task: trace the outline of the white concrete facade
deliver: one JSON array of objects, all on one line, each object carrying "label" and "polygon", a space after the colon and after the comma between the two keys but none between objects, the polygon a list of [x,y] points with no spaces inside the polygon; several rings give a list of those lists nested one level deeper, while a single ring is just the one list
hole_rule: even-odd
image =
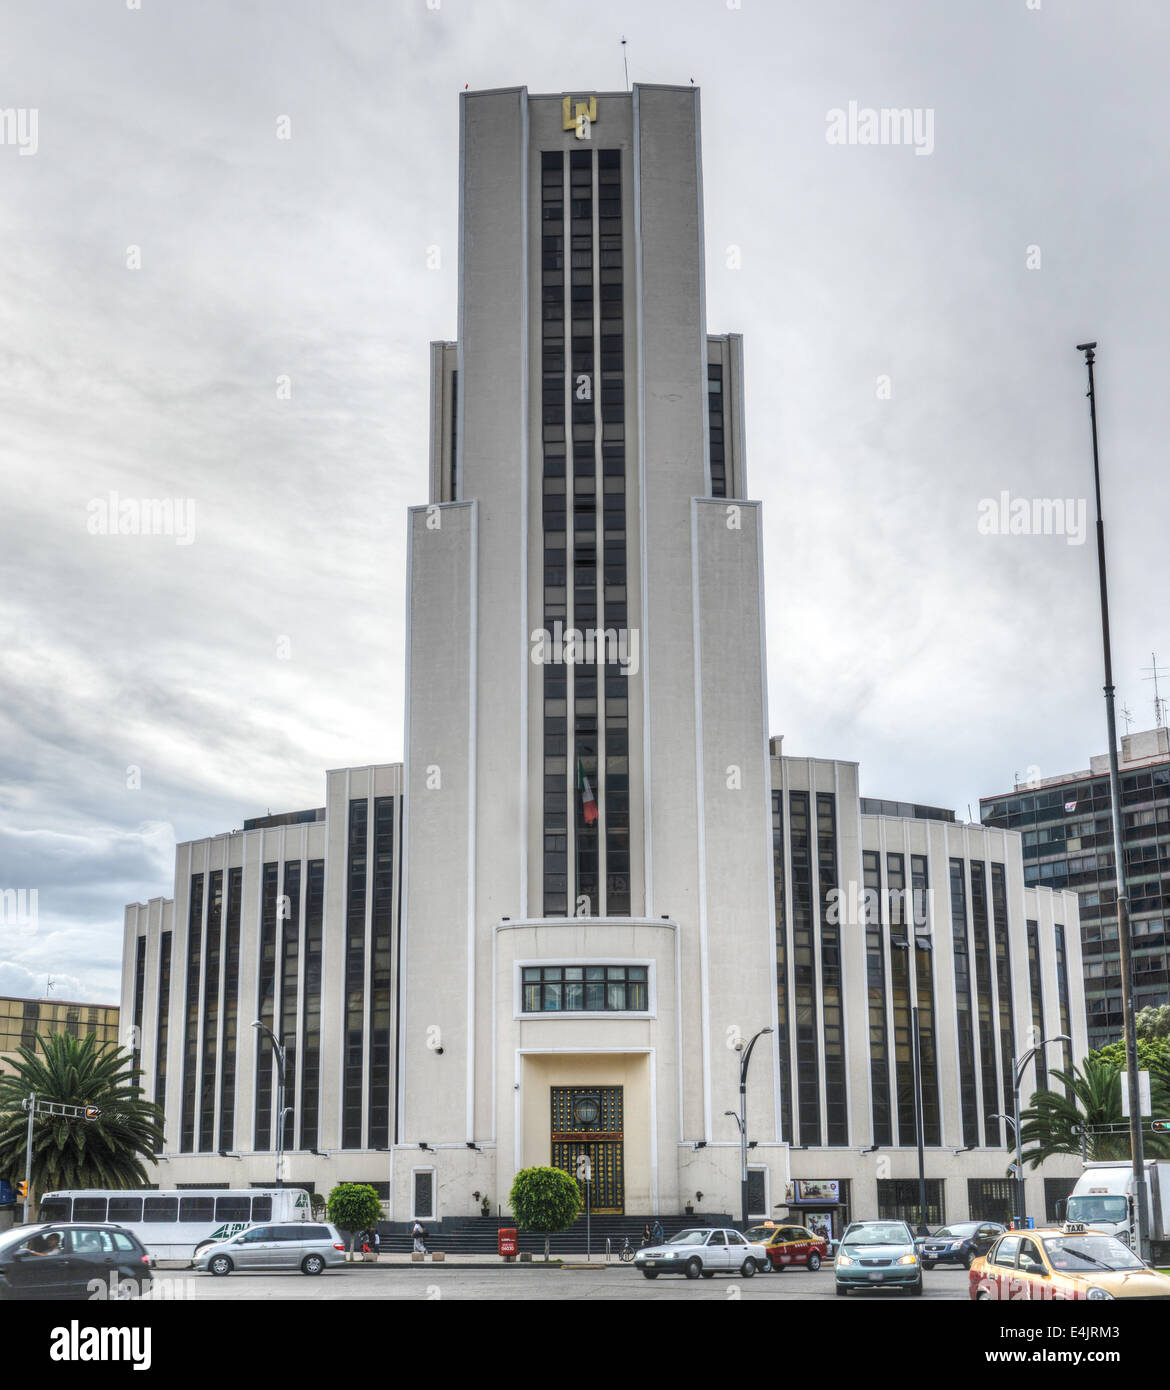
[{"label": "white concrete facade", "polygon": [[[461,95],[459,323],[457,341],[432,344],[430,499],[409,513],[405,764],[329,772],[323,811],[178,847],[174,899],[127,908],[122,1009],[133,1018],[137,938],[147,936],[146,987],[138,1017],[145,1090],[168,1110],[160,1183],[272,1181],[274,1066],[250,1022],[265,1017],[289,1046],[293,1064],[285,1181],[326,1190],[339,1181],[377,1181],[393,1219],[464,1217],[503,1205],[517,1169],[564,1159],[565,1097],[597,1093],[619,1118],[598,1142],[621,1170],[617,1204],[629,1214],[740,1210],[739,1043],[770,1027],[753,1053],[746,1098],[753,1216],[778,1215],[800,1181],[844,1182],[838,1217],[905,1203],[886,1185],[918,1172],[905,1132],[906,1008],[883,877],[881,927],[829,915],[829,892],[857,896],[874,853],[884,875],[920,856],[931,893],[932,1034],[940,1131],[926,1162],[951,1220],[968,1216],[967,1180],[1001,1180],[1008,1157],[985,1117],[984,1082],[1002,1094],[1004,1058],[1031,1025],[1026,921],[1038,922],[1046,1031],[1059,1033],[1060,997],[1081,1057],[1084,1015],[1075,896],[1023,889],[1019,835],[929,820],[861,815],[856,764],[781,757],[768,746],[761,504],[746,499],[742,340],[706,331],[698,91],[637,85],[632,93],[530,96],[524,88]],[[567,629],[622,630],[627,662],[567,659],[559,671],[532,658],[554,619]],[[951,861],[962,863],[973,1066],[957,1030]],[[995,878],[1004,902],[982,925],[971,886]],[[1065,927],[1067,968],[1057,979],[1055,924]],[[980,1142],[961,1155],[973,1097]],[[292,919],[278,914],[289,881],[298,887]],[[876,1143],[884,1091],[893,1129]],[[170,949],[170,994],[161,1002],[163,950]],[[805,839],[791,825],[806,797]]]}]

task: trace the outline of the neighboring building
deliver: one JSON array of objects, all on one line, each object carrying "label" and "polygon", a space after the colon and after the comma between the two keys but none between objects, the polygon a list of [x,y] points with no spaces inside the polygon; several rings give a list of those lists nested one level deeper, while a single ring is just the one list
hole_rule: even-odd
[{"label": "neighboring building", "polygon": [[[914,952],[933,1079],[928,1113],[932,1189],[940,1214],[1002,1214],[1007,1156],[998,1122],[1009,1055],[1032,1024],[1027,922],[1033,921],[1041,1009],[1084,1042],[1075,900],[1043,891],[1024,892],[1019,836],[946,823],[946,813],[893,803],[909,816],[862,815],[855,765],[773,757],[768,744],[760,504],[745,499],[742,342],[705,330],[698,91],[637,85],[632,94],[530,96],[524,89],[463,94],[458,342],[432,345],[430,502],[411,511],[409,525],[405,765],[329,772],[324,810],[250,820],[243,831],[178,847],[175,900],[126,909],[124,1000],[141,1032],[144,1078],[168,1114],[160,1183],[271,1180],[276,1101],[272,1049],[250,1026],[255,1018],[290,1042],[285,1135],[288,1182],[325,1188],[345,1179],[380,1183],[393,1218],[465,1216],[504,1204],[517,1168],[593,1156],[594,1207],[633,1214],[739,1210],[738,1042],[771,1027],[753,1054],[748,1090],[749,1181],[754,1215],[773,1214],[791,1199],[821,1217],[905,1209],[915,1139],[906,1129],[907,949]],[[923,940],[898,951],[889,897],[899,876],[927,887]],[[847,909],[870,880],[887,916],[868,927]],[[1059,974],[1057,932],[1067,926],[1076,989]],[[833,890],[845,891],[846,916],[835,922]]]},{"label": "neighboring building", "polygon": [[[1108,754],[1093,756],[1089,769],[1036,780],[1007,793],[980,799],[981,822],[1022,832],[1025,882],[1078,892],[1079,899],[1090,1049],[1121,1038],[1123,1022]],[[1129,892],[1136,1009],[1170,1003],[1170,731],[1163,727],[1122,737],[1120,758],[1121,814]]]},{"label": "neighboring building", "polygon": [[79,1038],[95,1033],[99,1042],[119,1042],[119,1007],[49,999],[38,1000],[13,997],[0,997],[0,1072],[13,1071],[12,1060],[19,1060],[18,1050],[21,1045],[33,1046],[38,1036],[66,1033]]},{"label": "neighboring building", "polygon": [[[951,811],[859,797],[856,763],[782,757],[773,739],[772,805],[777,907],[776,940],[782,1131],[793,1147],[789,1158],[794,1183],[835,1181],[845,1216],[918,1216],[912,1008],[918,1006],[928,1220],[1001,1219],[1012,1204],[1005,1147],[1015,1147],[1010,1128],[996,1117],[1013,1112],[1012,1063],[1038,1036],[1069,1032],[1078,1058],[1085,1046],[1075,894],[1025,887],[1019,835],[956,822]],[[1026,1176],[1029,1212],[1051,1214],[1052,1196],[1066,1195],[1081,1166],[1075,1158],[1061,1158]],[[1023,1105],[1036,1085],[1036,1060],[1022,1079]],[[877,808],[906,814],[871,814]]]}]

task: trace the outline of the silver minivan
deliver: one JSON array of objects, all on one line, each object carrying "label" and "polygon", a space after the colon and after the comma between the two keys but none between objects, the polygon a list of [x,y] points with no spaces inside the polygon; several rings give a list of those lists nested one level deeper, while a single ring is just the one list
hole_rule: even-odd
[{"label": "silver minivan", "polygon": [[287,1224],[269,1224],[255,1225],[211,1246],[196,1257],[192,1267],[220,1276],[236,1271],[298,1269],[309,1275],[319,1275],[325,1268],[345,1264],[345,1243],[333,1225],[306,1221]]}]

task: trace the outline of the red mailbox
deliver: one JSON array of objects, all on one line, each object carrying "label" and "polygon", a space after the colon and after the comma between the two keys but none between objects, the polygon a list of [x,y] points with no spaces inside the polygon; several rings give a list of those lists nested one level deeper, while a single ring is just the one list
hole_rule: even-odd
[{"label": "red mailbox", "polygon": [[498,1254],[502,1257],[509,1259],[515,1258],[518,1249],[516,1228],[500,1228],[497,1233],[498,1249]]}]

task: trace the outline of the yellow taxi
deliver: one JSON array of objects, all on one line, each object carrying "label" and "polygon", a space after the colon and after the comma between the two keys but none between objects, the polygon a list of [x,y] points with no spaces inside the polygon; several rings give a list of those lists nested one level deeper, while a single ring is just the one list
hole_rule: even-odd
[{"label": "yellow taxi", "polygon": [[829,1246],[825,1238],[804,1227],[780,1224],[769,1221],[751,1228],[744,1233],[748,1241],[766,1246],[771,1269],[778,1272],[793,1266],[801,1266],[815,1273],[828,1255]]},{"label": "yellow taxi", "polygon": [[1170,1277],[1147,1266],[1127,1245],[1113,1235],[1095,1231],[1082,1223],[1066,1223],[1063,1227],[1005,1232],[986,1254],[971,1264],[969,1297],[973,1300],[1070,1300],[1109,1301],[1119,1299],[1170,1300]]}]

